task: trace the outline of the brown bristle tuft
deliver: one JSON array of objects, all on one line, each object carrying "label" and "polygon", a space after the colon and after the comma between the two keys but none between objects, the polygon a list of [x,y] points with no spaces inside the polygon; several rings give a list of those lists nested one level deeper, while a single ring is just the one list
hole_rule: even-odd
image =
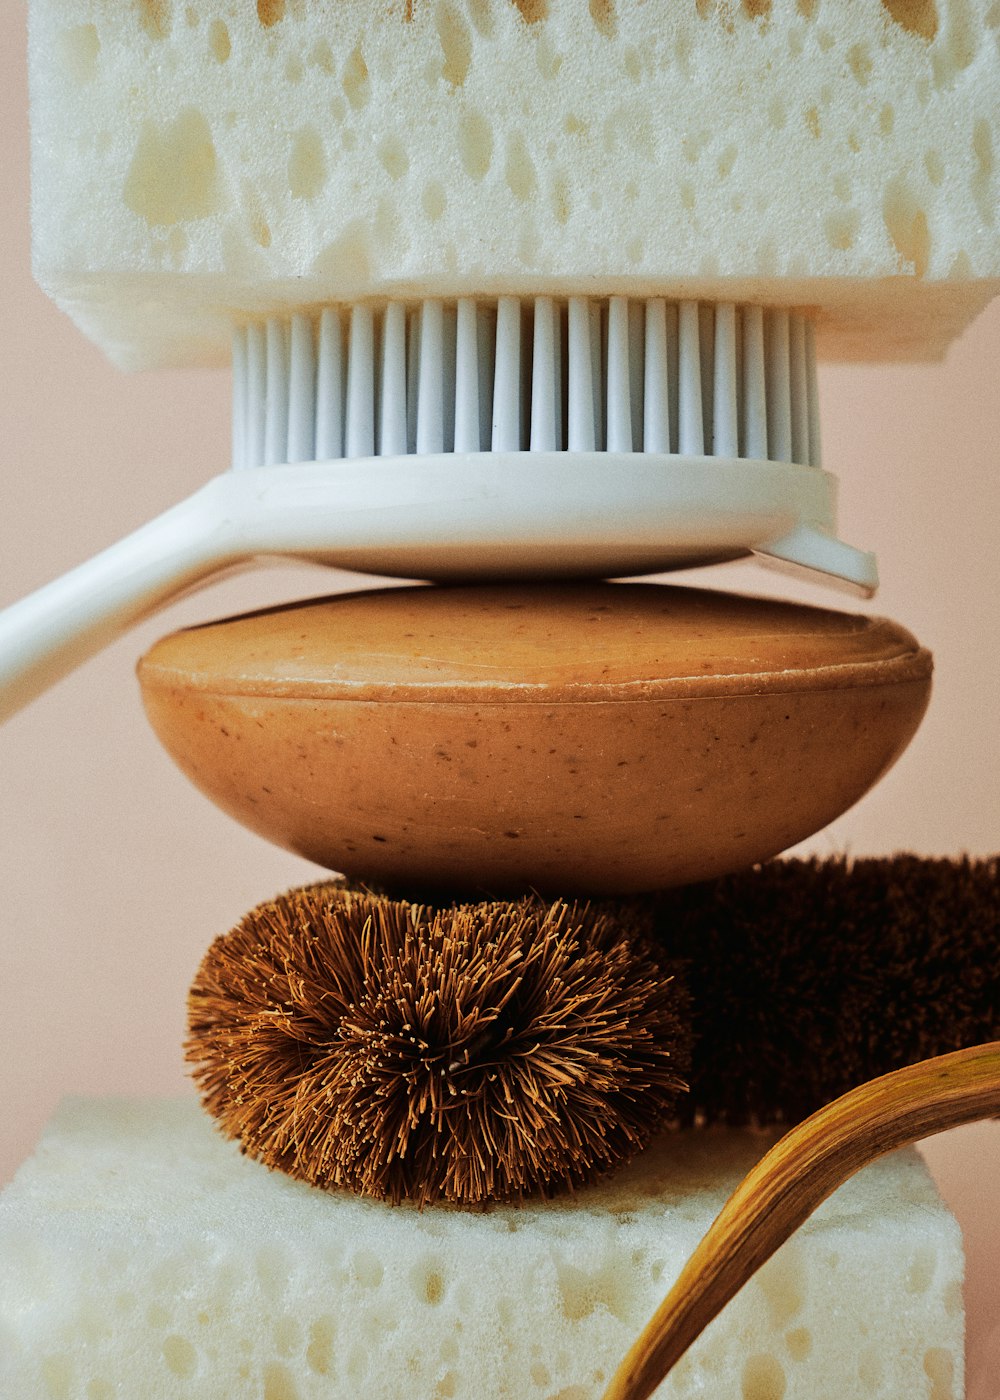
[{"label": "brown bristle tuft", "polygon": [[651,900],[657,933],[667,956],[681,960],[694,1011],[694,1055],[682,1115],[712,1122],[795,1122],[864,1082],[930,1057],[1000,1038],[1000,858],[969,860],[898,855],[885,858],[779,861],[707,884],[664,893]]},{"label": "brown bristle tuft", "polygon": [[653,943],[619,910],[615,918],[591,906],[528,900],[430,908],[328,884],[301,889],[255,909],[209,949],[190,992],[188,1055],[206,1107],[251,1156],[317,1186],[349,1188],[374,1198],[475,1205],[555,1192],[586,1183],[631,1158],[676,1111],[690,1057],[690,1014],[685,993]]}]

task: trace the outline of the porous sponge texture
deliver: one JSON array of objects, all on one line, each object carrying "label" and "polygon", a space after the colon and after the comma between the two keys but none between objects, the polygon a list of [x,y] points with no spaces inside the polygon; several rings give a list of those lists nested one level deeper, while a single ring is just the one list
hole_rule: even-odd
[{"label": "porous sponge texture", "polygon": [[[263,1169],[217,1137],[192,1101],[73,1102],[62,1107],[39,1148],[0,1200],[0,1395],[6,1400],[100,1400],[118,1394],[159,1400],[357,1400],[595,1400],[731,1190],[768,1143],[762,1136],[726,1129],[669,1136],[608,1183],[555,1203],[471,1213],[436,1206],[423,1212],[318,1191]],[[916,1154],[903,1151],[866,1169],[832,1197],[710,1327],[656,1394],[676,1400],[711,1394],[717,1400],[813,1400],[834,1390],[839,1400],[958,1400],[963,1386],[960,1236]]]},{"label": "porous sponge texture", "polygon": [[175,0],[30,0],[35,266],[39,281],[121,365],[216,362],[225,358],[232,321],[285,308],[370,297],[590,291],[692,296],[820,307],[820,353],[849,358],[934,356],[1000,286],[1000,12],[993,0],[563,0]]}]

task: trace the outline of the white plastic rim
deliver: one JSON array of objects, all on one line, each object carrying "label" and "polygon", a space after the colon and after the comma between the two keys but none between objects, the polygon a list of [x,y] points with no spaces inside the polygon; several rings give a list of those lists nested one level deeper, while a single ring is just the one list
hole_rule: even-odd
[{"label": "white plastic rim", "polygon": [[720,562],[755,552],[770,553],[772,545],[800,532],[800,565],[809,567],[805,541],[814,535],[843,549],[838,576],[866,592],[875,585],[871,557],[833,540],[837,480],[829,473],[775,462],[630,453],[453,453],[339,460],[226,474],[214,483],[226,498],[225,513],[238,527],[245,553],[278,552],[361,572],[430,580],[571,577],[624,577]]}]

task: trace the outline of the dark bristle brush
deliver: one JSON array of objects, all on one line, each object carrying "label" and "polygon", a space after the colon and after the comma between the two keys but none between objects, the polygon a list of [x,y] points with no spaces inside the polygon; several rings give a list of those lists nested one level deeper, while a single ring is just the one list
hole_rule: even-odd
[{"label": "dark bristle brush", "polygon": [[1000,858],[949,860],[902,855],[886,858],[776,861],[749,872],[655,896],[650,903],[656,935],[668,957],[681,960],[692,1006],[693,1054],[689,1094],[682,1103],[683,1118],[734,1123],[794,1123],[860,1084],[905,1065],[1000,1036]]}]

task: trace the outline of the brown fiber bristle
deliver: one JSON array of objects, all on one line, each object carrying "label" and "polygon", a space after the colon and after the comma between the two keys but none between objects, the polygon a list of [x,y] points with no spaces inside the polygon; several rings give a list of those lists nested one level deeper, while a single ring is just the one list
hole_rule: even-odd
[{"label": "brown fiber bristle", "polygon": [[862,1083],[920,1060],[1000,1038],[1000,859],[960,860],[899,856],[848,861],[779,861],[704,885],[663,893],[652,900],[656,932],[668,957],[681,959],[694,1013],[695,1050],[682,1114],[721,1122],[795,1122]]},{"label": "brown fiber bristle", "polygon": [[188,1053],[206,1107],[251,1156],[320,1187],[346,1187],[376,1198],[426,1204],[442,1199],[467,1205],[549,1194],[587,1182],[628,1160],[675,1111],[690,1057],[690,1009],[668,963],[628,919],[580,905],[529,900],[429,908],[329,884],[302,889],[259,907],[210,947],[191,990]]}]

